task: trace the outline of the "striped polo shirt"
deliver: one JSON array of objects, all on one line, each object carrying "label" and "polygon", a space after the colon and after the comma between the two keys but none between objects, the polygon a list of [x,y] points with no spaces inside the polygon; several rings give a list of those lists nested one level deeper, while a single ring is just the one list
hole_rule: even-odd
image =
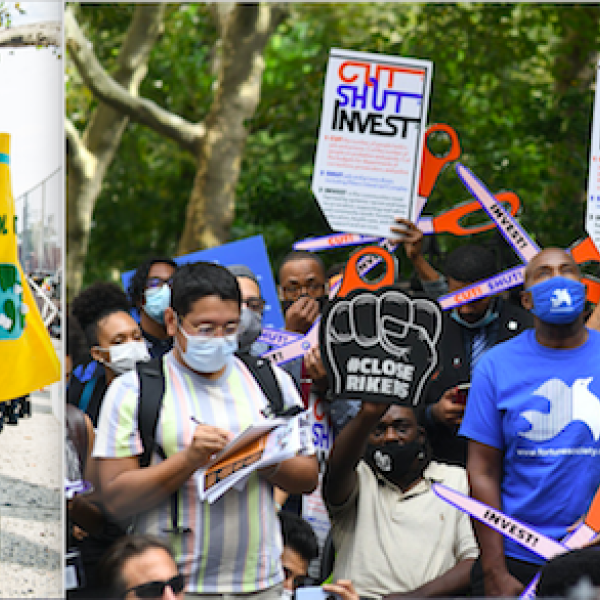
[{"label": "striped polo shirt", "polygon": [[[149,533],[168,538],[180,569],[187,576],[187,591],[199,593],[246,593],[268,588],[282,581],[283,574],[280,562],[282,543],[279,523],[273,501],[273,486],[254,472],[242,491],[230,490],[214,503],[201,502],[198,498],[196,477],[191,477],[178,492],[179,529],[190,528],[188,533],[171,532],[171,498],[167,499],[151,510],[138,516],[136,522],[136,532]],[[156,431],[156,440],[168,457],[182,450],[191,442],[195,426],[192,416],[200,422],[221,427],[237,435],[251,424],[263,420],[260,410],[267,406],[267,401],[254,377],[239,359],[234,357],[219,380],[208,380],[177,361],[171,351],[162,359],[165,378],[165,392]],[[109,388],[103,401],[93,456],[104,458],[122,458],[141,455],[142,445],[138,430],[138,379],[134,370],[115,379]],[[275,368],[285,406],[303,405],[292,379],[280,369]],[[151,464],[159,462],[161,458],[154,454]]]}]

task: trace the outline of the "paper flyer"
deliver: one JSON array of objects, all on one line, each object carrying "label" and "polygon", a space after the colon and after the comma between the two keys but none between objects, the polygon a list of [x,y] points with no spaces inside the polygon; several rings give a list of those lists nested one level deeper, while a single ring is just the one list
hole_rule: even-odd
[{"label": "paper flyer", "polygon": [[212,503],[233,487],[238,490],[242,490],[246,484],[248,476],[256,470],[276,464],[303,453],[306,447],[302,431],[305,427],[305,418],[302,413],[291,419],[274,419],[247,429],[230,444],[228,452],[222,452],[220,458],[212,460],[207,466],[196,473],[199,498]]},{"label": "paper flyer", "polygon": [[395,217],[410,218],[418,191],[422,153],[433,64],[429,61],[336,49],[331,49],[326,76],[319,134],[312,181],[312,191],[333,231],[388,237]]}]

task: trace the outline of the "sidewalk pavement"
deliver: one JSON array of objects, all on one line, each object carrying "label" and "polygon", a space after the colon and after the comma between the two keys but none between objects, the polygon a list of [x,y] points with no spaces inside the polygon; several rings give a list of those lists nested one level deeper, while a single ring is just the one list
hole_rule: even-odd
[{"label": "sidewalk pavement", "polygon": [[62,450],[61,427],[58,419],[53,415],[49,391],[31,393],[32,416],[20,418],[16,426],[5,425],[0,435],[0,598],[62,598],[63,575],[62,566],[62,545],[63,533],[61,523],[62,497]]}]

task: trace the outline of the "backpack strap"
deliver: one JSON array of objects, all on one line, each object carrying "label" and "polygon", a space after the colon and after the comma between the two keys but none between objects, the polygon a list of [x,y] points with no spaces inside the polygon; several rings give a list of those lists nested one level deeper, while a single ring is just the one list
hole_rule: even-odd
[{"label": "backpack strap", "polygon": [[[165,390],[165,379],[163,370],[162,357],[157,357],[145,362],[137,362],[136,369],[139,380],[138,411],[138,426],[143,448],[143,452],[139,460],[141,468],[149,466],[153,450],[156,450],[162,460],[167,459],[162,447],[156,445],[155,437],[156,429]],[[166,533],[171,532],[186,533],[192,531],[188,528],[179,528],[178,493],[174,492],[170,497],[171,511],[171,521],[172,529],[163,531]]]},{"label": "backpack strap", "polygon": [[138,362],[136,366],[139,382],[138,411],[138,425],[143,448],[143,452],[140,458],[140,467],[147,467],[150,463],[151,457],[155,444],[155,432],[165,389],[165,383],[161,358],[156,358],[146,362]]},{"label": "backpack strap", "polygon": [[268,401],[268,410],[266,410],[264,416],[268,418],[279,417],[290,417],[294,416],[303,410],[295,405],[285,410],[282,392],[279,383],[269,360],[253,356],[248,353],[240,353],[235,354],[245,365],[254,377]]}]

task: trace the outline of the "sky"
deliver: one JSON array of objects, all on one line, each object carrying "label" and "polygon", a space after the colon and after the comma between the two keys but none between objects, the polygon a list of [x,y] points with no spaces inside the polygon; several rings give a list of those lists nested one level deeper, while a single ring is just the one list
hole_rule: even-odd
[{"label": "sky", "polygon": [[[0,132],[10,134],[10,161],[12,189],[17,217],[17,230],[20,240],[24,229],[34,232],[34,249],[38,256],[44,256],[44,245],[48,244],[54,248],[64,247],[64,146],[63,119],[64,112],[63,91],[64,83],[62,50],[54,48],[16,48],[0,50]],[[35,2],[21,2],[21,8],[27,11],[22,16],[13,10],[12,28],[23,24],[50,21],[62,21],[63,2],[44,0]],[[47,263],[42,259],[42,263],[53,270],[55,263]],[[52,256],[56,256],[56,250],[51,250]],[[47,179],[45,186],[38,185]],[[14,7],[14,2],[5,3]]]},{"label": "sky", "polygon": [[[63,58],[58,58],[60,53],[51,49],[17,48],[12,50],[0,48],[0,83],[2,90],[0,97],[0,131],[11,135],[11,169],[13,193],[15,199],[47,177],[63,164],[64,151],[63,122]],[[62,1],[45,1],[21,2],[21,7],[26,11],[25,15],[13,14],[13,27],[27,23],[62,20]]]}]

